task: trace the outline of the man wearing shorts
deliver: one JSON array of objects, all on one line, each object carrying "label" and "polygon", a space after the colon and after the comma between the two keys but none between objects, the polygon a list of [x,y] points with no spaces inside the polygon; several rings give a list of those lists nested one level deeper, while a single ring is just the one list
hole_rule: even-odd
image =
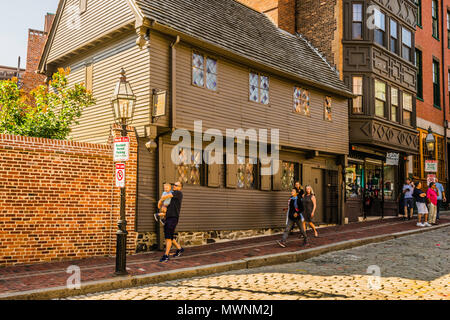
[{"label": "man wearing shorts", "polygon": [[405,185],[403,186],[404,202],[404,214],[403,220],[407,220],[406,219],[410,220],[413,215],[414,204],[414,200],[413,195],[414,188],[411,183],[411,179],[407,179]]},{"label": "man wearing shorts", "polygon": [[177,181],[174,185],[172,194],[168,194],[160,199],[163,201],[171,197],[171,201],[167,209],[166,217],[166,221],[164,227],[164,231],[166,243],[166,249],[165,253],[159,262],[169,262],[169,255],[172,245],[172,244],[176,246],[177,250],[173,257],[177,257],[181,256],[184,250],[177,242],[174,238],[175,232],[179,219],[183,195],[181,191],[182,189],[182,183]]}]

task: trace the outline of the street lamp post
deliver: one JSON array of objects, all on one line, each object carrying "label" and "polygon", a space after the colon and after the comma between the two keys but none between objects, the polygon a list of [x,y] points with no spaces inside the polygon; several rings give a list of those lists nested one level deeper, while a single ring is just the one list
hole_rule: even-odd
[{"label": "street lamp post", "polygon": [[[125,71],[122,67],[121,72],[121,77],[116,86],[113,97],[111,101],[112,105],[115,122],[121,126],[121,137],[127,137],[127,126],[133,119],[136,97],[133,92],[130,84],[126,78]],[[116,266],[115,275],[127,275],[126,266],[126,253],[127,235],[128,233],[126,229],[127,222],[126,221],[126,187],[121,187],[120,208],[120,219],[118,222],[118,230],[116,233],[117,237],[116,250]]]}]

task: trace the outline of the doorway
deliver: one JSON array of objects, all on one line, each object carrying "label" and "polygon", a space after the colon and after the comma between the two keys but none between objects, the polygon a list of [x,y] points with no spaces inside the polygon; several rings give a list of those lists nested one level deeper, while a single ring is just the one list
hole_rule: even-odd
[{"label": "doorway", "polygon": [[323,171],[322,169],[312,168],[311,171],[311,179],[310,184],[314,191],[316,197],[316,201],[317,205],[315,214],[313,220],[313,222],[317,223],[321,223],[324,222],[324,214],[323,210],[324,206],[324,199],[323,176]]}]

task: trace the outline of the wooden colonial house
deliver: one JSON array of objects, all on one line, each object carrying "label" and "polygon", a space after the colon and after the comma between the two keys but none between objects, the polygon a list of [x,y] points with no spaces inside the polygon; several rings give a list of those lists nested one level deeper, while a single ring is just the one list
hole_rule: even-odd
[{"label": "wooden colonial house", "polygon": [[[41,61],[40,70],[50,76],[58,67],[71,67],[71,83],[86,82],[98,104],[85,110],[79,124],[72,129],[73,140],[98,143],[107,143],[113,118],[110,101],[121,67],[125,69],[138,100],[133,123],[139,137],[138,191],[136,225],[129,227],[141,234],[154,234],[159,230],[153,217],[163,182],[184,181],[184,199],[178,232],[204,233],[203,240],[209,242],[238,230],[245,236],[283,227],[287,217],[282,210],[287,204],[291,188],[296,180],[312,185],[318,196],[317,221],[321,223],[340,223],[344,222],[343,203],[343,172],[348,151],[348,104],[354,96],[327,61],[303,37],[286,32],[275,25],[267,16],[233,0],[87,0],[61,0],[55,21]],[[178,141],[170,141],[174,129],[185,129],[193,133],[195,121],[203,121],[203,130],[214,129],[224,132],[228,129],[280,129],[280,170],[268,179],[261,176],[259,163],[253,164],[247,156],[234,163],[213,166],[189,164],[173,165],[170,155]],[[153,95],[162,91],[167,92],[167,107],[164,117],[152,118]],[[150,154],[145,145],[152,138],[157,144],[157,150]],[[201,157],[202,150],[192,148],[193,157]]]}]

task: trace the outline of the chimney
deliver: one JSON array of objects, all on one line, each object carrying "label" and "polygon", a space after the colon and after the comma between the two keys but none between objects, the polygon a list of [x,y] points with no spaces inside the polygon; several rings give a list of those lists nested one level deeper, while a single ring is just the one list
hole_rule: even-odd
[{"label": "chimney", "polygon": [[45,21],[44,32],[48,34],[49,33],[53,22],[55,17],[55,14],[47,13],[47,15],[45,17]]},{"label": "chimney", "polygon": [[280,28],[292,34],[296,33],[296,0],[238,0],[238,1],[255,10],[265,14],[269,17],[270,20]]}]

